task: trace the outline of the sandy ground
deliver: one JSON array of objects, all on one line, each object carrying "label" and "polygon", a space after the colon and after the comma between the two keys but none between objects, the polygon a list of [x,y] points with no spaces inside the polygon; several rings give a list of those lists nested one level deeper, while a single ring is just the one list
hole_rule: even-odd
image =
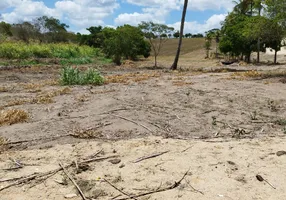
[{"label": "sandy ground", "polygon": [[[286,155],[277,156],[276,152],[285,150],[286,118],[286,86],[281,77],[262,79],[254,74],[285,71],[286,65],[270,66],[220,66],[214,61],[200,61],[198,57],[191,57],[184,55],[181,65],[185,70],[173,72],[164,69],[150,70],[152,60],[136,63],[129,62],[121,67],[102,67],[101,70],[108,79],[109,83],[99,87],[83,86],[66,87],[55,85],[53,80],[58,78],[58,66],[36,67],[21,69],[0,71],[0,104],[2,110],[21,109],[29,114],[28,122],[2,126],[0,130],[1,138],[17,144],[3,145],[0,156],[0,191],[1,199],[19,199],[23,200],[46,199],[81,199],[74,186],[62,171],[44,180],[36,178],[1,191],[2,188],[18,180],[7,181],[7,179],[27,176],[31,174],[45,172],[58,168],[60,162],[66,165],[75,161],[80,164],[84,158],[91,158],[97,151],[103,151],[95,157],[119,156],[115,158],[111,158],[82,165],[68,167],[68,171],[89,199],[118,199],[126,197],[106,182],[108,181],[120,190],[131,195],[167,188],[181,179],[186,172],[190,170],[179,185],[173,189],[141,197],[136,199],[269,199],[282,200],[286,199],[285,183],[286,179]],[[134,164],[135,159],[165,151],[169,152]],[[257,173],[272,183],[276,189],[264,182],[259,182],[256,178]],[[166,59],[160,61],[161,65],[169,66],[170,62]],[[18,170],[13,159],[22,164]]]}]

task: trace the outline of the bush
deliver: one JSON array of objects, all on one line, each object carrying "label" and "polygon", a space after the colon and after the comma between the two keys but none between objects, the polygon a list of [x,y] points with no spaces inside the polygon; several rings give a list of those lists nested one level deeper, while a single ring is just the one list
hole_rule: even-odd
[{"label": "bush", "polygon": [[106,55],[108,57],[112,59],[115,63],[119,65],[121,64],[121,60],[122,58],[127,59],[136,60],[139,55],[143,55],[144,57],[148,57],[150,54],[151,49],[150,44],[146,41],[145,41],[143,33],[138,27],[134,27],[129,25],[123,25],[125,26],[117,27],[117,29],[103,29],[103,34],[105,38],[103,46],[103,51]]},{"label": "bush", "polygon": [[87,46],[81,46],[74,44],[66,44],[62,43],[52,44],[38,44],[36,43],[32,44],[28,44],[21,42],[5,42],[0,45],[0,58],[12,59],[16,59],[39,58],[58,58],[71,59],[69,58],[92,57],[99,56],[101,50]]},{"label": "bush", "polygon": [[82,72],[77,68],[67,66],[63,68],[60,75],[60,78],[61,76],[60,83],[63,85],[85,85],[89,84],[96,85],[101,85],[104,83],[104,79],[102,75],[96,70],[90,68],[86,71]]}]

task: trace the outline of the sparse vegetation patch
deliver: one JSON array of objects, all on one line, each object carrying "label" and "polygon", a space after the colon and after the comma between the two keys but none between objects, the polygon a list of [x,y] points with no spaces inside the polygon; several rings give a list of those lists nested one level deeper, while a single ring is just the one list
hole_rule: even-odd
[{"label": "sparse vegetation patch", "polygon": [[13,109],[9,110],[2,110],[0,113],[0,126],[7,125],[11,125],[13,124],[26,122],[28,120],[29,116],[27,112],[23,110]]},{"label": "sparse vegetation patch", "polygon": [[81,71],[77,68],[66,66],[67,67],[63,67],[60,74],[60,84],[65,85],[89,85],[87,84],[96,85],[101,85],[104,83],[104,79],[103,77],[97,70],[90,68],[89,69],[85,71]]}]

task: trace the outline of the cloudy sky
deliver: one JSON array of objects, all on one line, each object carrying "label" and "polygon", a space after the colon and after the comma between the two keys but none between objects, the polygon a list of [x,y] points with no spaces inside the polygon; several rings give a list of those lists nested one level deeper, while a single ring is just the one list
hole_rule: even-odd
[{"label": "cloudy sky", "polygon": [[[183,0],[0,0],[0,8],[1,20],[10,23],[15,23],[23,21],[29,21],[34,18],[45,15],[54,17],[59,19],[70,26],[70,31],[85,33],[87,28],[91,26],[96,26],[100,25],[105,26],[111,26],[115,27],[120,25],[127,24],[136,25],[142,21],[150,21],[167,24],[174,27],[178,30],[180,25],[181,12],[183,4]],[[189,0],[188,10],[186,18],[185,33],[202,33],[213,28],[220,28],[220,22],[223,21],[227,13],[232,9],[233,5],[232,0],[222,0],[218,1],[212,0]]]}]

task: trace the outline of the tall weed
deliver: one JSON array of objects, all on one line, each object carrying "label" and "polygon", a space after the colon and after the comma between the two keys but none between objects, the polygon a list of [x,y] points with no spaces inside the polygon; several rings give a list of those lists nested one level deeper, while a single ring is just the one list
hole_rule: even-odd
[{"label": "tall weed", "polygon": [[95,85],[101,85],[104,83],[104,79],[103,77],[97,70],[89,68],[89,69],[85,71],[81,71],[77,68],[69,67],[70,66],[66,66],[62,68],[60,75],[60,83],[63,85],[86,85],[90,84]]}]

